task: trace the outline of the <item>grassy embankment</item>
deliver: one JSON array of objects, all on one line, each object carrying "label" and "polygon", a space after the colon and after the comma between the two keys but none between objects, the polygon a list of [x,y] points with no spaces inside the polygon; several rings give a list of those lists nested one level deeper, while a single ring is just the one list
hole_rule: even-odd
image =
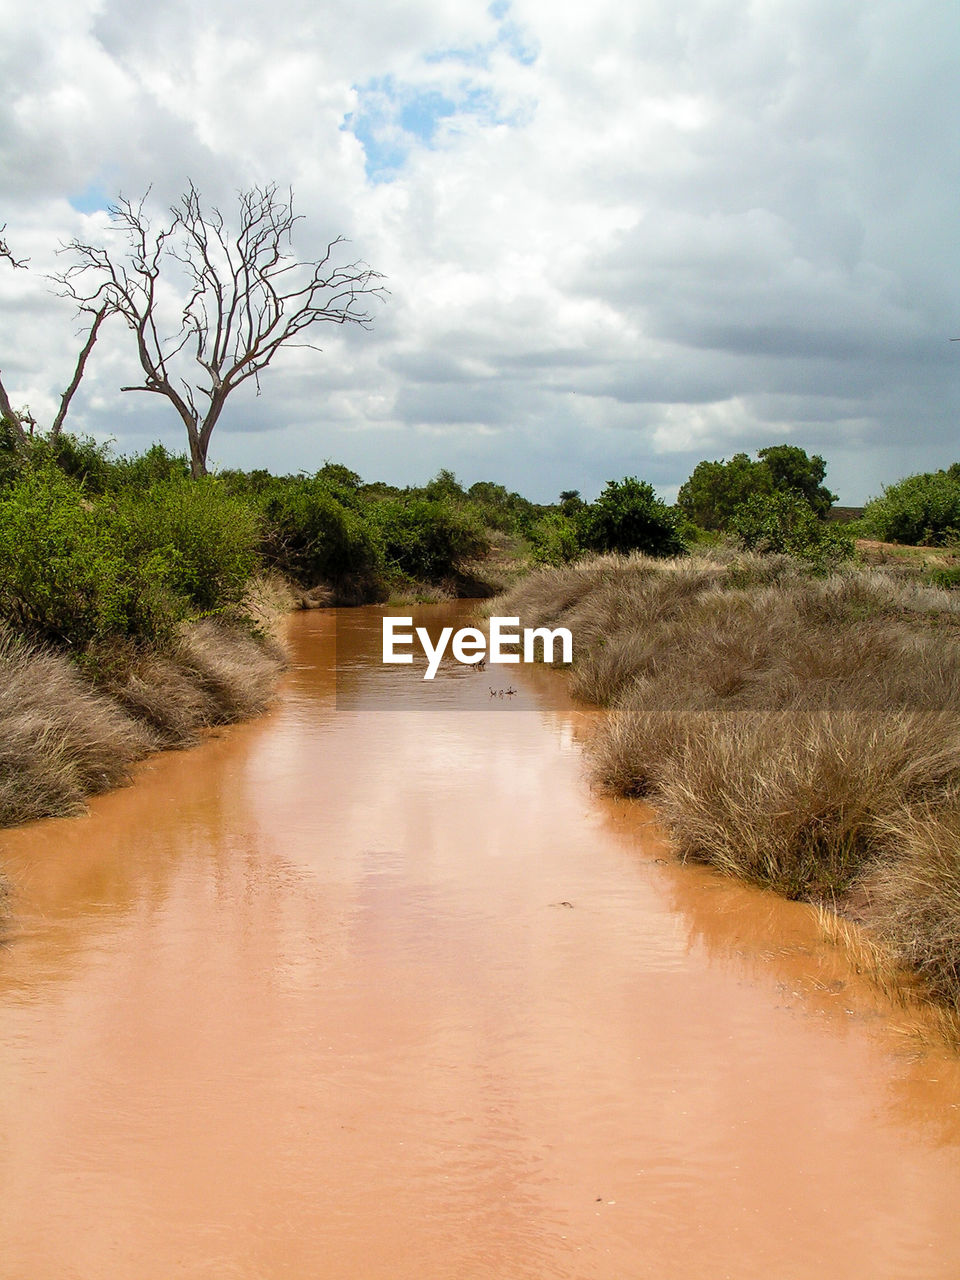
[{"label": "grassy embankment", "polygon": [[54,445],[38,439],[25,450],[8,434],[0,439],[0,826],[78,811],[86,796],[126,782],[132,763],[152,750],[192,744],[203,729],[256,715],[268,704],[284,659],[271,627],[291,607],[397,599],[441,599],[460,594],[489,594],[514,574],[522,539],[517,526],[536,509],[497,485],[478,485],[467,495],[447,472],[419,491],[364,484],[344,467],[327,466],[313,477],[234,472],[192,481],[186,461],[156,446],[137,458],[115,458],[103,447],[64,436]]},{"label": "grassy embankment", "polygon": [[254,715],[266,706],[284,661],[282,649],[271,633],[271,622],[293,602],[279,578],[265,574],[257,551],[258,529],[247,508],[213,483],[190,483],[167,476],[150,483],[87,487],[38,447],[30,458],[17,458],[0,485],[0,826],[78,811],[86,796],[127,781],[132,763],[154,749],[192,744],[202,729]]},{"label": "grassy embankment", "polygon": [[591,745],[593,774],[601,787],[620,796],[647,796],[655,803],[681,858],[700,861],[795,898],[828,904],[868,925],[888,955],[917,974],[924,991],[955,1009],[960,1008],[960,597],[891,570],[848,567],[819,578],[786,557],[719,553],[716,557],[669,560],[603,558],[533,574],[492,605],[496,613],[520,616],[523,625],[569,626],[576,642],[571,687],[578,697],[613,709]]}]

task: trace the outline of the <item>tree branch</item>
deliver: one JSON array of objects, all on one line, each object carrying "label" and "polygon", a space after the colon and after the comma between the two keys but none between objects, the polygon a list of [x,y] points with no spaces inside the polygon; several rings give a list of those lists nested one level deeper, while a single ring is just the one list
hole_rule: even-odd
[{"label": "tree branch", "polygon": [[50,436],[54,441],[59,436],[71,401],[82,379],[87,361],[95,343],[101,326],[109,311],[109,304],[103,304],[94,313],[92,322],[85,342],[79,353],[73,376],[61,399],[61,404],[50,430]]},{"label": "tree branch", "polygon": [[[68,246],[76,261],[58,280],[64,293],[85,309],[120,313],[134,335],[145,384],[123,389],[148,391],[168,397],[187,428],[194,474],[204,473],[210,436],[231,391],[249,378],[257,379],[281,348],[315,323],[370,325],[372,317],[362,306],[368,295],[383,299],[382,277],[364,262],[333,263],[342,236],[330,241],[320,259],[299,261],[291,250],[293,228],[300,219],[293,211],[293,192],[282,198],[275,183],[239,192],[236,229],[231,232],[217,207],[206,210],[192,180],[163,225],[154,231],[145,212],[146,197],[135,203],[122,196],[109,210],[124,246],[120,251],[74,241]],[[176,290],[178,270],[181,278],[180,331],[162,335],[161,319]],[[192,351],[193,374],[185,375],[184,364]],[[202,413],[196,401],[199,394],[210,402]]]}]

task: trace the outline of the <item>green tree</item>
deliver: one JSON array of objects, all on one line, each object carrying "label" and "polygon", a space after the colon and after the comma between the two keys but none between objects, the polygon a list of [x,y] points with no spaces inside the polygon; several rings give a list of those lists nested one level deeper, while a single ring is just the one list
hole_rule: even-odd
[{"label": "green tree", "polygon": [[679,489],[677,504],[684,516],[702,529],[725,530],[739,506],[754,496],[772,493],[774,485],[769,468],[742,452],[736,454],[728,461],[703,461],[698,464],[689,478]]},{"label": "green tree", "polygon": [[826,471],[826,461],[819,455],[809,456],[801,447],[784,444],[764,448],[758,451],[757,460],[753,460],[745,452],[737,453],[728,461],[702,461],[679,490],[677,504],[685,517],[703,529],[724,530],[728,528],[735,514],[745,502],[775,493],[791,494],[802,498],[818,518],[825,517],[836,497],[823,484]]},{"label": "green tree", "polygon": [[480,481],[473,484],[467,492],[468,499],[479,512],[484,522],[491,527],[503,531],[517,532],[523,529],[535,517],[536,511],[534,504],[516,492],[508,491],[505,486],[488,481]]},{"label": "green tree", "polygon": [[432,480],[424,487],[423,494],[428,499],[436,501],[446,500],[454,502],[461,502],[466,496],[465,491],[452,470],[443,467]]},{"label": "green tree", "polygon": [[631,476],[619,481],[609,481],[596,501],[585,508],[579,517],[580,537],[584,546],[595,551],[624,553],[636,550],[655,556],[684,555],[686,547],[680,532],[677,514],[656,496],[652,486]]},{"label": "green tree", "polygon": [[875,536],[885,541],[916,545],[923,544],[940,545],[960,538],[960,467],[954,464],[947,470],[910,476],[891,486],[885,487],[881,497],[870,500],[864,511],[864,523]]},{"label": "green tree", "polygon": [[579,490],[563,490],[559,496],[559,503],[562,514],[568,517],[573,517],[586,505],[581,496]]},{"label": "green tree", "polygon": [[760,449],[757,455],[769,472],[774,486],[779,492],[799,494],[805,500],[817,516],[824,518],[837,497],[823,484],[826,472],[826,462],[821,455],[808,456],[801,447],[784,444]]},{"label": "green tree", "polygon": [[489,548],[489,539],[486,531],[470,510],[430,498],[405,496],[398,499],[387,499],[371,504],[370,519],[381,539],[388,568],[420,580],[439,583],[455,575],[463,563],[486,553]]},{"label": "green tree", "polygon": [[817,568],[826,569],[853,555],[854,540],[836,525],[821,520],[805,499],[796,493],[774,491],[769,494],[753,496],[739,508],[730,523],[730,530],[738,539],[743,548],[764,553],[778,553],[791,555],[809,562]]}]

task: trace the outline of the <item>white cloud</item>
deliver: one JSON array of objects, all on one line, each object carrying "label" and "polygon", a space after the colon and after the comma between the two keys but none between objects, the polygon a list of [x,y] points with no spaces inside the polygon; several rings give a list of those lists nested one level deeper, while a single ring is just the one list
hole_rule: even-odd
[{"label": "white cloud", "polygon": [[[139,194],[151,183],[160,204],[173,200],[188,176],[226,209],[238,187],[271,180],[295,186],[304,254],[336,232],[389,277],[390,297],[370,333],[318,333],[322,353],[294,352],[265,376],[262,397],[239,397],[217,429],[212,455],[221,462],[307,470],[334,455],[369,475],[410,482],[450,465],[468,482],[486,476],[544,498],[571,486],[590,492],[613,475],[640,473],[670,492],[698,460],[789,438],[827,456],[832,486],[852,502],[902,473],[953,461],[958,400],[958,257],[954,221],[960,150],[954,100],[958,35],[951,13],[932,0],[771,0],[748,6],[733,0],[580,4],[517,0],[511,4],[295,0],[281,12],[260,0],[161,0],[146,9],[104,0],[43,0],[33,7],[0,6],[5,90],[0,119],[4,219],[14,248],[32,257],[32,274],[0,272],[0,366],[15,401],[49,417],[69,368],[73,335],[69,310],[43,291],[57,242],[98,230],[100,195]],[[116,329],[99,343],[73,424],[137,448],[157,430],[176,442],[176,425],[151,398],[116,391],[137,372],[126,334]]]}]

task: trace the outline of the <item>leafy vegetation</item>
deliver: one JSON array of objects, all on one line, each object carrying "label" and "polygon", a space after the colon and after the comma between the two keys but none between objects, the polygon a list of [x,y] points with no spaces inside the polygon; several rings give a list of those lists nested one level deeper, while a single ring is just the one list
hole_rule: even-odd
[{"label": "leafy vegetation", "polygon": [[721,530],[726,528],[740,506],[752,498],[772,493],[773,483],[768,469],[742,452],[736,454],[728,461],[703,461],[698,463],[690,477],[679,489],[677,504],[681,512],[692,523],[707,530]]},{"label": "leafy vegetation", "polygon": [[942,546],[960,540],[960,465],[956,464],[945,470],[910,476],[893,485],[885,487],[881,496],[870,501],[864,510],[863,525],[873,536],[884,541],[918,545]]},{"label": "leafy vegetation", "polygon": [[328,582],[339,583],[348,580],[368,582],[370,598],[375,598],[382,559],[379,540],[355,508],[354,492],[339,477],[318,476],[287,483],[276,481],[259,493],[258,507],[263,523],[263,550],[266,561],[306,587]]},{"label": "leafy vegetation", "polygon": [[45,463],[18,476],[0,492],[0,616],[21,633],[31,638],[71,647],[79,653],[112,638],[157,641],[167,637],[176,618],[185,615],[172,589],[177,557],[172,548],[153,546],[141,556],[126,539],[124,519],[111,508],[90,503],[77,482],[54,466]]},{"label": "leafy vegetation", "polygon": [[792,555],[822,568],[827,568],[853,556],[855,542],[845,531],[818,518],[809,504],[796,493],[775,491],[753,496],[738,508],[730,521],[729,529],[744,549],[767,553]]},{"label": "leafy vegetation", "polygon": [[578,521],[582,546],[597,552],[618,552],[641,551],[654,556],[682,555],[686,548],[680,533],[678,517],[655,493],[651,484],[628,477],[619,482],[609,481],[598,499],[579,514]]},{"label": "leafy vegetation", "polygon": [[822,484],[826,474],[826,461],[819,455],[810,456],[800,447],[783,444],[760,449],[755,462],[745,453],[737,453],[728,461],[702,461],[678,492],[678,506],[685,517],[702,529],[723,530],[728,529],[742,506],[776,495],[793,498],[803,502],[815,516],[824,519],[836,497]]},{"label": "leafy vegetation", "polygon": [[386,564],[411,578],[431,583],[440,583],[468,561],[485,553],[489,547],[489,541],[482,524],[473,512],[455,504],[446,496],[404,497],[380,501],[371,507],[370,518],[380,537]]},{"label": "leafy vegetation", "polygon": [[583,550],[576,521],[562,510],[550,512],[529,527],[528,534],[535,563],[557,566],[575,561]]}]

